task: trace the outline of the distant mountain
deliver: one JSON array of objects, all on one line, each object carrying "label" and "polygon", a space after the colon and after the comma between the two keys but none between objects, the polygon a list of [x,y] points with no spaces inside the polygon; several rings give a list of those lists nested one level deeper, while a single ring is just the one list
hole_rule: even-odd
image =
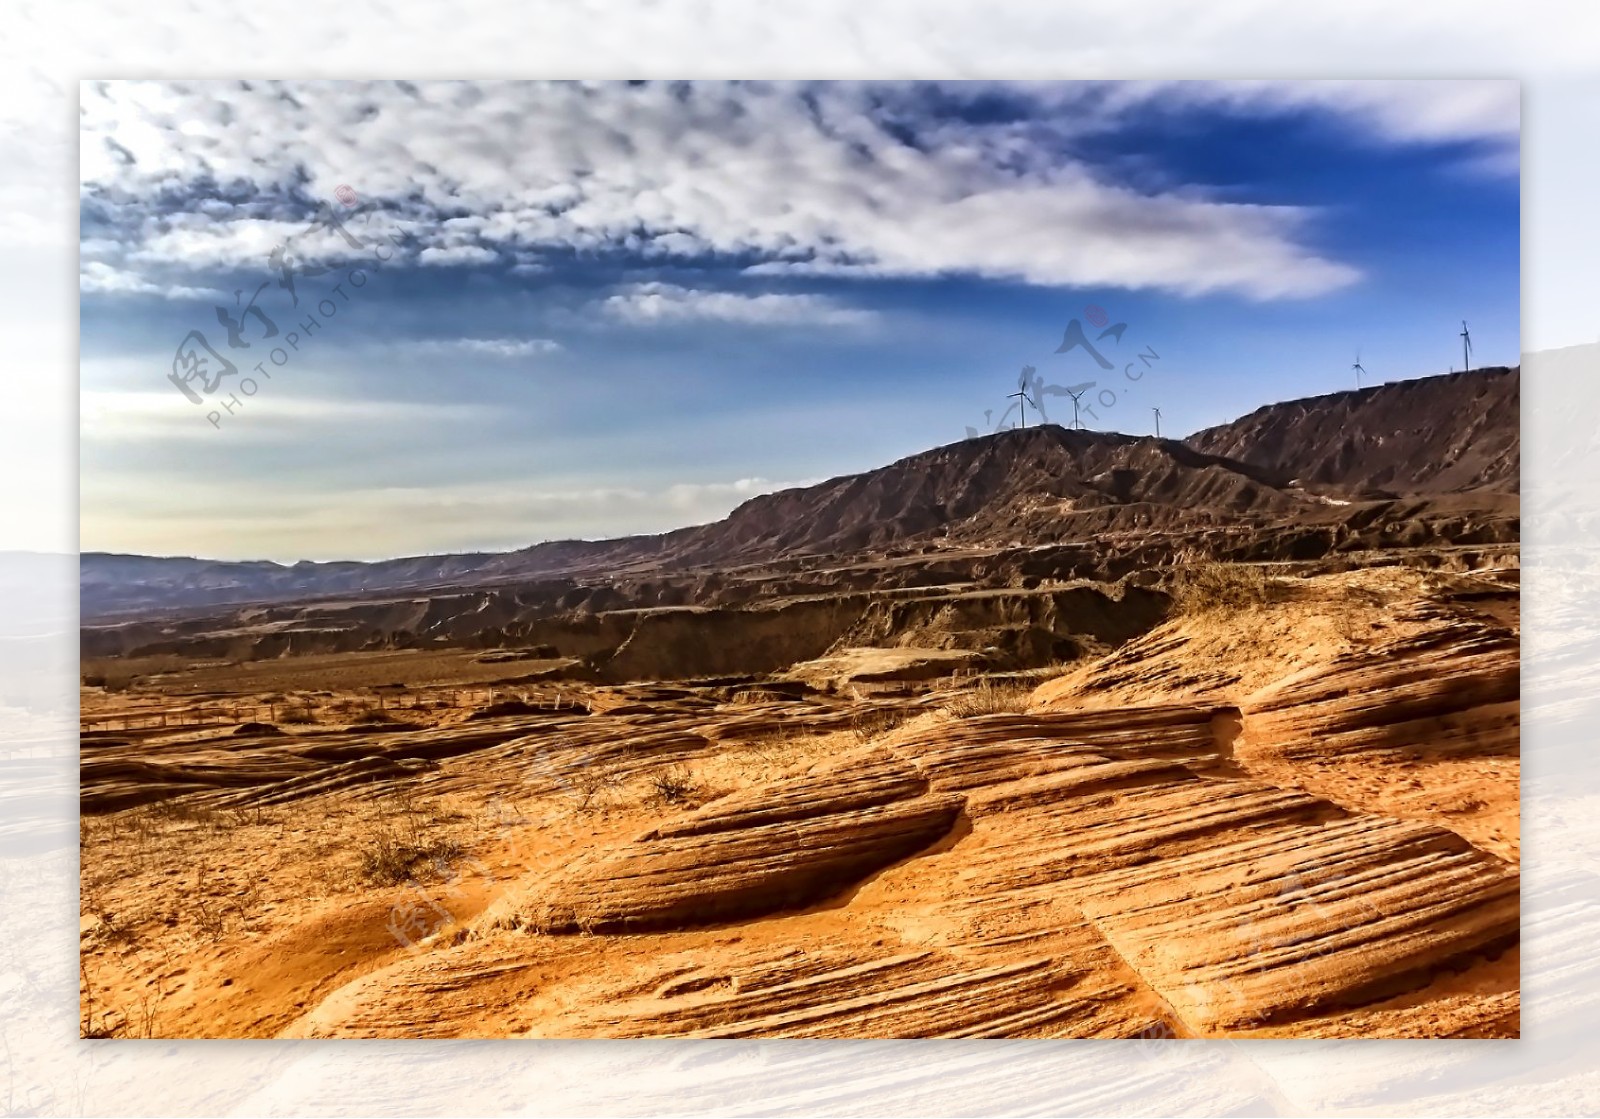
[{"label": "distant mountain", "polygon": [[1100,532],[1124,522],[1176,524],[1206,510],[1230,516],[1287,512],[1295,503],[1263,471],[1164,440],[1046,426],[975,438],[921,453],[879,469],[749,499],[721,521],[658,535],[594,542],[552,542],[509,553],[417,557],[372,563],[272,563],[85,553],[81,565],[81,601],[84,618],[159,609],[281,601],[314,596],[437,588],[606,571],[701,568],[769,562],[788,556],[854,554],[946,538],[981,543],[993,536],[1033,535],[1045,529],[1070,536],[1072,520],[1083,517],[1084,531]]},{"label": "distant mountain", "polygon": [[300,597],[432,584],[446,579],[471,577],[481,565],[498,557],[489,554],[418,557],[373,563],[351,561],[286,565],[268,561],[220,561],[183,557],[158,557],[90,552],[80,556],[80,608],[84,618],[155,608],[217,605],[288,600]]},{"label": "distant mountain", "polygon": [[1518,478],[1517,370],[1499,369],[1394,384],[1266,407],[1242,419],[1180,441],[1042,426],[974,438],[913,455],[882,468],[750,499],[718,522],[650,536],[545,543],[514,552],[413,557],[388,561],[278,564],[86,553],[81,562],[81,612],[86,620],[122,615],[334,596],[423,592],[533,580],[615,578],[776,563],[801,557],[853,557],[894,551],[1095,541],[1124,531],[1182,532],[1229,524],[1319,520],[1373,489],[1407,495],[1457,493],[1478,488],[1514,496]]},{"label": "distant mountain", "polygon": [[1307,484],[1332,485],[1355,490],[1383,490],[1399,494],[1444,493],[1483,489],[1514,494],[1520,484],[1520,368],[1496,367],[1393,383],[1266,406],[1233,422],[1196,433],[1185,442],[1198,451],[1232,458]]}]

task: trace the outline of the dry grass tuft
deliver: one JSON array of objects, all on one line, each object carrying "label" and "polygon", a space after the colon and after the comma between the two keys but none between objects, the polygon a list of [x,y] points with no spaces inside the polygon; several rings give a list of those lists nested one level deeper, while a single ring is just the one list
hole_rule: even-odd
[{"label": "dry grass tuft", "polygon": [[1175,602],[1180,610],[1187,613],[1199,613],[1242,610],[1265,605],[1273,599],[1273,583],[1261,566],[1211,561],[1187,563],[1179,569],[1173,592]]},{"label": "dry grass tuft", "polygon": [[740,748],[767,766],[781,767],[792,763],[812,736],[804,735],[792,726],[782,726],[772,731],[752,738],[744,742]]},{"label": "dry grass tuft", "polygon": [[373,885],[385,886],[402,884],[430,874],[446,877],[440,868],[449,866],[464,853],[460,844],[448,838],[437,838],[421,842],[405,839],[391,832],[380,832],[373,836],[368,844],[360,850],[358,870],[363,880]]},{"label": "dry grass tuft", "polygon": [[435,811],[423,809],[407,796],[402,795],[380,804],[378,815],[366,823],[357,836],[357,876],[369,885],[392,886],[427,877],[448,877],[452,864],[464,854],[463,845],[442,830],[448,817]]},{"label": "dry grass tuft", "polygon": [[1028,709],[1033,690],[1029,685],[1012,683],[998,684],[984,680],[976,687],[957,694],[944,705],[946,711],[959,718],[981,715],[1005,713],[1025,713]]},{"label": "dry grass tuft", "polygon": [[915,712],[908,710],[877,710],[867,709],[855,713],[851,720],[850,733],[858,744],[865,744],[880,736],[896,729],[909,719]]}]

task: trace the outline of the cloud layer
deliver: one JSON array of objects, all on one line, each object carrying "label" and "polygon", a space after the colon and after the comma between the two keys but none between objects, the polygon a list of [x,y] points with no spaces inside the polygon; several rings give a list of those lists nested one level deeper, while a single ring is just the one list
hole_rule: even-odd
[{"label": "cloud layer", "polygon": [[[1120,183],[1077,153],[1077,143],[1154,106],[1256,115],[1291,112],[1332,113],[1380,143],[1514,142],[1518,114],[1513,83],[958,83],[936,87],[897,83],[767,84],[205,82],[199,83],[84,83],[82,165],[86,227],[95,226],[101,265],[121,270],[199,270],[260,262],[275,245],[303,230],[310,203],[354,196],[379,208],[381,224],[405,221],[415,234],[409,260],[438,267],[493,266],[537,273],[545,256],[624,254],[659,261],[737,260],[753,274],[923,278],[960,275],[1037,284],[1150,288],[1185,294],[1232,292],[1259,299],[1316,295],[1353,283],[1358,272],[1314,247],[1305,209],[1222,199],[1194,185],[1157,193]],[[634,293],[611,307],[639,317],[699,314],[720,306],[667,293]],[[820,314],[816,305],[721,303],[725,316]],[[352,255],[345,242],[326,230],[300,241],[314,258]]]}]

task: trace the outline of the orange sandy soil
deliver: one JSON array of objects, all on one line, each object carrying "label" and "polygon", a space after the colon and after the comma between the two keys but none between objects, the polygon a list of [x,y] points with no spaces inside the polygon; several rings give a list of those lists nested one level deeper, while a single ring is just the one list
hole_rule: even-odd
[{"label": "orange sandy soil", "polygon": [[[81,932],[83,1032],[118,1037],[1073,1036],[1509,1037],[1518,1034],[1518,601],[1515,569],[1451,575],[1384,568],[1268,582],[1262,602],[1189,608],[1101,659],[1060,668],[1037,686],[939,687],[894,696],[656,686],[522,691],[523,707],[450,706],[446,688],[382,710],[356,677],[318,691],[195,695],[203,670],[184,671],[182,691],[83,692],[83,787]],[[167,725],[103,730],[109,713],[168,711]],[[294,721],[225,721],[229,704],[252,719],[263,705]]]}]

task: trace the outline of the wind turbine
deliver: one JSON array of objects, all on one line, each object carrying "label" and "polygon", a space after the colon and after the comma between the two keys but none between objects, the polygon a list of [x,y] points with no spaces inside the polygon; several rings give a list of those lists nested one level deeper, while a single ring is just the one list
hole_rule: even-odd
[{"label": "wind turbine", "polygon": [[[1019,390],[1007,396],[1019,398],[1020,418],[1021,418],[1020,427],[1026,429],[1026,403],[1033,402],[1028,396],[1026,391],[1028,374],[1033,371],[1031,367],[1025,367],[1019,378]],[[1038,404],[1034,402],[1037,411],[1039,408]]]},{"label": "wind turbine", "polygon": [[1471,366],[1470,361],[1471,346],[1470,339],[1470,334],[1465,320],[1463,320],[1460,336],[1463,342],[1464,366],[1464,371],[1470,371]]},{"label": "wind turbine", "polygon": [[1352,367],[1356,374],[1358,390],[1361,388],[1361,377],[1366,372],[1360,360],[1360,352],[1358,348],[1355,362]]},{"label": "wind turbine", "polygon": [[1153,407],[1155,423],[1155,432],[1156,438],[1160,439],[1160,422],[1161,412],[1159,407]]},{"label": "wind turbine", "polygon": [[1092,383],[1074,390],[1070,388],[1064,390],[1072,399],[1074,407],[1074,416],[1073,425],[1074,429],[1083,430],[1079,417],[1079,406],[1082,395],[1092,387]]}]

